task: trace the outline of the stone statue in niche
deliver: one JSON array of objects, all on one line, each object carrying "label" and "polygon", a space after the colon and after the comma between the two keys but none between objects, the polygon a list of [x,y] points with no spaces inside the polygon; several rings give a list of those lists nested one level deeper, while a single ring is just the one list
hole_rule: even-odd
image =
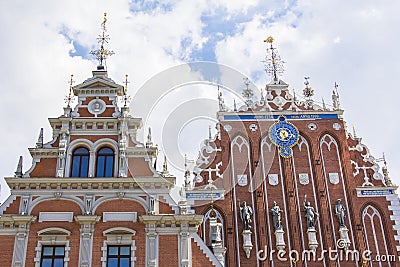
[{"label": "stone statue in niche", "polygon": [[335,213],[339,222],[341,228],[342,227],[346,227],[345,223],[346,213],[345,215],[346,209],[342,203],[341,204],[341,199],[337,199],[337,202],[335,206]]},{"label": "stone statue in niche", "polygon": [[305,194],[304,201],[304,210],[306,213],[305,217],[306,219],[307,224],[307,228],[315,228],[315,216],[319,216],[319,215],[314,209],[311,205],[309,201],[306,201],[306,196]]},{"label": "stone statue in niche", "polygon": [[251,228],[250,223],[251,225],[251,217],[253,214],[252,208],[249,206],[246,205],[248,204],[244,201],[243,201],[240,207],[240,217],[242,221],[244,226],[244,230],[250,230]]},{"label": "stone statue in niche", "polygon": [[277,205],[276,201],[273,202],[273,206],[270,210],[271,215],[272,213],[273,225],[275,230],[282,230],[281,215],[281,210],[279,206]]}]

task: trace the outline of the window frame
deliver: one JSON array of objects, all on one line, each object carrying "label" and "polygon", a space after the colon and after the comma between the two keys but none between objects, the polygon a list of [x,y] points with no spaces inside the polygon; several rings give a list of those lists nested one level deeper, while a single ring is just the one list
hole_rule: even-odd
[{"label": "window frame", "polygon": [[[77,146],[72,152],[71,157],[70,176],[72,178],[87,178],[89,177],[90,163],[90,151],[87,147],[83,146]],[[82,158],[85,158],[83,157],[87,157],[87,159],[86,176],[82,176]],[[79,166],[78,175],[76,176],[73,174],[74,170],[74,166],[75,158],[79,158]],[[88,154],[76,154],[77,150],[81,150],[79,149],[85,149],[87,153]]]},{"label": "window frame", "polygon": [[35,249],[36,253],[36,257],[34,259],[35,267],[41,267],[42,263],[42,251],[43,247],[48,246],[64,246],[64,256],[63,260],[64,262],[63,267],[67,267],[70,260],[69,255],[70,247],[70,243],[68,238],[71,234],[71,232],[65,229],[56,227],[51,227],[39,231],[37,236],[41,239],[37,241],[37,245]]},{"label": "window frame", "polygon": [[130,267],[135,267],[135,263],[136,259],[135,254],[136,249],[135,240],[133,239],[136,234],[135,230],[123,227],[114,227],[103,231],[103,235],[106,239],[103,241],[103,245],[101,248],[102,253],[101,262],[102,262],[101,267],[108,267],[108,246],[118,245],[125,246],[130,246]]},{"label": "window frame", "polygon": [[[131,254],[132,252],[131,245],[127,244],[109,244],[111,245],[107,245],[107,267],[109,266],[109,259],[118,259],[118,267],[120,267],[120,259],[129,259],[129,265],[126,267],[131,267],[132,262],[131,261]],[[127,255],[121,255],[121,248],[124,247],[128,247],[129,249],[129,254]],[[111,247],[117,247],[118,249],[118,251],[117,255],[110,255],[110,248],[113,248]]]},{"label": "window frame", "polygon": [[[109,178],[114,177],[115,163],[115,151],[112,147],[106,146],[101,146],[96,152],[96,156],[95,173],[95,177],[100,178]],[[104,162],[103,171],[102,169],[103,175],[101,176],[100,177],[98,171],[99,163],[99,157],[104,157]],[[107,163],[108,160],[112,160],[111,169],[111,176],[106,176],[107,170],[107,166],[109,166]],[[103,149],[108,149],[112,151],[112,153],[108,154],[100,154]]]},{"label": "window frame", "polygon": [[[65,247],[67,246],[63,245],[55,245],[45,244],[47,245],[42,245],[40,262],[40,266],[44,265],[43,264],[43,260],[46,259],[51,259],[52,261],[52,266],[50,267],[54,267],[54,261],[57,259],[62,259],[63,263],[63,267],[65,263],[65,254],[66,252]],[[57,247],[61,247],[64,249],[63,254],[64,255],[57,256],[55,252]],[[51,255],[44,255],[44,252],[46,247],[52,247],[53,249],[53,251]]]}]

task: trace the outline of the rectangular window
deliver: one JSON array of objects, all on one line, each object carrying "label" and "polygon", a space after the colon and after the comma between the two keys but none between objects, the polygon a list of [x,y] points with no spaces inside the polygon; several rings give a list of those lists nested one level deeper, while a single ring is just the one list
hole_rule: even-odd
[{"label": "rectangular window", "polygon": [[43,246],[42,248],[41,263],[40,267],[62,267],[64,266],[65,248],[64,246]]},{"label": "rectangular window", "polygon": [[127,245],[113,245],[107,247],[107,267],[130,267],[131,265],[131,246]]}]

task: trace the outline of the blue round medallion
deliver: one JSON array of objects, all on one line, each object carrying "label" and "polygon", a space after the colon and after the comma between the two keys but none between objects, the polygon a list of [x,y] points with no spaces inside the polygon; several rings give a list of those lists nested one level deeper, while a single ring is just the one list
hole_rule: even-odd
[{"label": "blue round medallion", "polygon": [[[282,157],[289,157],[292,155],[292,151],[291,147],[295,145],[298,141],[299,137],[299,133],[297,129],[292,123],[286,122],[286,118],[284,116],[280,116],[277,122],[272,125],[269,130],[269,136],[271,140],[274,144],[280,148],[280,153]],[[282,153],[282,148],[284,150]]]}]

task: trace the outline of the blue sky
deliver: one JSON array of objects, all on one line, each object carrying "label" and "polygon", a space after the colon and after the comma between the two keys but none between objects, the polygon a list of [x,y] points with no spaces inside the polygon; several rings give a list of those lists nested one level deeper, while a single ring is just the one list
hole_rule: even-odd
[{"label": "blue sky", "polygon": [[[87,52],[96,48],[103,12],[108,12],[108,32],[111,38],[109,47],[117,53],[107,61],[109,76],[119,83],[123,82],[127,72],[131,81],[129,91],[132,96],[149,79],[161,71],[181,63],[196,61],[211,61],[226,65],[251,78],[257,88],[262,88],[269,79],[264,73],[262,62],[265,55],[265,46],[262,41],[269,35],[273,35],[282,58],[286,61],[283,78],[300,96],[305,76],[310,76],[311,85],[316,91],[316,102],[324,98],[329,105],[334,82],[338,82],[342,106],[345,110],[345,119],[350,129],[354,123],[358,134],[370,148],[375,157],[380,157],[382,152],[386,152],[390,172],[393,180],[400,185],[400,157],[397,133],[400,129],[399,119],[395,116],[400,96],[396,78],[400,76],[400,56],[398,52],[400,18],[396,12],[400,7],[399,1],[375,1],[369,0],[343,1],[320,1],[316,0],[290,1],[239,0],[189,1],[180,0],[162,1],[91,0],[84,3],[76,0],[65,2],[43,0],[32,3],[23,1],[0,1],[1,40],[0,47],[0,71],[1,111],[6,115],[0,118],[4,130],[0,132],[0,137],[4,140],[0,157],[0,177],[13,176],[19,155],[24,155],[24,170],[29,169],[31,160],[27,148],[34,146],[40,127],[45,128],[45,139],[49,141],[52,135],[46,118],[61,115],[70,75],[74,74],[76,83],[80,83],[90,76],[97,63]],[[216,98],[214,93],[196,92],[194,96]],[[3,180],[0,201],[8,194]],[[204,133],[199,130],[198,140],[208,135],[206,128]]]}]

